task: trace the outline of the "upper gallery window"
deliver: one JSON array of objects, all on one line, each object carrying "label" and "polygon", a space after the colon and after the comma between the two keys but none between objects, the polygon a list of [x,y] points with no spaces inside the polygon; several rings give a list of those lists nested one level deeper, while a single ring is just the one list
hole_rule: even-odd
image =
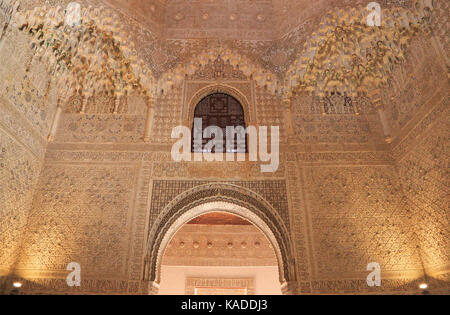
[{"label": "upper gallery window", "polygon": [[[238,100],[228,94],[220,93],[215,93],[207,96],[200,101],[195,108],[194,117],[194,121],[192,129],[192,152],[201,152],[216,153],[220,152],[235,153],[247,153],[247,140],[245,134],[245,124],[243,107]],[[211,147],[207,145],[213,139],[217,140],[215,146]]]}]

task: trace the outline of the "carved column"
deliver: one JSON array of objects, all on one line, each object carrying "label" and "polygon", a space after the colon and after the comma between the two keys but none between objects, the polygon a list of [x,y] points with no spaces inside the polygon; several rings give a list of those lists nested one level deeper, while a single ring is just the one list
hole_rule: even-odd
[{"label": "carved column", "polygon": [[386,143],[390,143],[392,142],[392,138],[389,124],[387,121],[384,108],[383,106],[376,107],[376,108],[378,112],[381,123]]},{"label": "carved column", "polygon": [[281,290],[283,295],[297,295],[298,293],[298,282],[296,281],[285,281],[281,286]]},{"label": "carved column", "polygon": [[387,120],[383,103],[381,99],[381,92],[379,89],[375,89],[370,95],[375,108],[378,113],[382,128],[385,140],[387,143],[391,143],[392,141],[391,129]]},{"label": "carved column", "polygon": [[84,114],[86,110],[87,102],[87,97],[85,96],[86,97],[81,97],[81,101],[82,105],[80,110],[80,114]]},{"label": "carved column", "polygon": [[148,294],[151,295],[157,295],[159,291],[159,287],[160,287],[159,283],[158,283],[154,281],[149,281],[148,284]]},{"label": "carved column", "polygon": [[52,142],[54,140],[58,126],[61,114],[62,114],[62,108],[58,101],[58,103],[53,119],[49,135],[48,136],[48,142]]},{"label": "carved column", "polygon": [[119,109],[120,103],[120,96],[116,96],[114,100],[114,107],[113,114],[117,114]]},{"label": "carved column", "polygon": [[287,141],[288,142],[295,142],[296,138],[294,129],[292,121],[291,100],[292,99],[288,98],[283,100],[283,115],[285,126]]},{"label": "carved column", "polygon": [[148,99],[147,102],[147,111],[145,128],[143,140],[145,141],[143,142],[149,142],[150,140],[151,129],[153,124],[153,110],[152,105],[153,105],[150,99]]}]

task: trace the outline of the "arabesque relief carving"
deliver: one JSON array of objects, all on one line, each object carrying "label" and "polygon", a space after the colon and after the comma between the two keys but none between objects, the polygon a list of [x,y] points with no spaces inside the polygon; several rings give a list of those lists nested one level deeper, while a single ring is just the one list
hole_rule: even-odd
[{"label": "arabesque relief carving", "polygon": [[[263,232],[274,252],[283,294],[421,294],[419,284],[426,282],[431,293],[448,294],[449,273],[447,185],[449,56],[448,1],[414,0],[378,0],[384,17],[379,28],[366,25],[367,0],[278,0],[256,1],[227,0],[224,10],[222,1],[150,1],[79,0],[83,20],[79,27],[65,28],[65,10],[70,0],[0,1],[0,288],[11,286],[12,281],[22,281],[21,294],[150,294],[158,291],[163,253],[175,231],[189,220],[205,212],[221,210],[245,217]],[[260,173],[260,162],[176,162],[171,158],[172,128],[182,125],[191,127],[197,102],[212,93],[225,93],[240,101],[246,126],[280,126],[280,165],[275,173]],[[81,287],[67,287],[67,264],[74,260],[82,265]],[[367,263],[379,262],[383,275],[381,287],[367,287]],[[203,256],[197,263],[208,265]]]}]

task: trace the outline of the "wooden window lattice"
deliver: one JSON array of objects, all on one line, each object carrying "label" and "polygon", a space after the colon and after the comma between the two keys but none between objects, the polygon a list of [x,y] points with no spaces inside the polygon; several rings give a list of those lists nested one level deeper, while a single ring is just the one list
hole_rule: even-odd
[{"label": "wooden window lattice", "polygon": [[[208,138],[202,137],[206,128],[212,126],[216,126],[221,129],[224,138],[222,152],[232,152],[247,153],[247,138],[245,135],[243,143],[239,144],[235,135],[233,140],[232,135],[227,133],[227,126],[234,127],[239,127],[246,128],[244,117],[244,112],[241,104],[232,96],[222,93],[214,93],[203,98],[196,106],[194,114],[194,119],[201,119],[202,123],[202,128],[195,129],[195,123],[192,128],[192,152],[210,152],[204,148],[208,142],[214,138],[214,136]],[[193,141],[197,137],[202,139],[201,147]],[[216,146],[211,152],[220,152]],[[227,142],[229,143],[228,147],[232,150],[227,150]]]}]

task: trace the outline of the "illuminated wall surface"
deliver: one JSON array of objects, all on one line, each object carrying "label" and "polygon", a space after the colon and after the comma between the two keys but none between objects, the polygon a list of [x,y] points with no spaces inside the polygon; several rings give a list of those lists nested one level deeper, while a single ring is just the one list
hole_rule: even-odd
[{"label": "illuminated wall surface", "polygon": [[[20,293],[145,294],[158,293],[339,294],[421,293],[418,284],[427,283],[430,294],[449,294],[448,153],[449,67],[448,1],[380,0],[382,26],[363,24],[367,1],[317,1],[295,0],[237,1],[153,1],[80,0],[80,24],[63,36],[64,12],[54,10],[59,5],[65,9],[69,1],[46,1],[48,15],[39,20],[39,9],[45,1],[21,1],[17,10],[9,0],[0,0],[0,85],[0,264],[1,290],[8,291],[13,281],[21,281]],[[279,126],[279,165],[275,172],[261,172],[262,161],[223,162],[175,161],[171,155],[173,127],[182,126],[191,129],[196,104],[206,96],[217,92],[231,95],[242,104],[246,126]],[[212,231],[186,231],[194,225],[180,226],[204,212],[220,210],[242,216],[253,224],[244,228],[234,225]],[[66,282],[71,261],[81,266],[81,285],[70,287]],[[381,271],[381,286],[368,286],[368,263],[377,263]],[[96,22],[96,41],[86,32],[84,21]],[[70,36],[82,33],[79,41]]]}]

